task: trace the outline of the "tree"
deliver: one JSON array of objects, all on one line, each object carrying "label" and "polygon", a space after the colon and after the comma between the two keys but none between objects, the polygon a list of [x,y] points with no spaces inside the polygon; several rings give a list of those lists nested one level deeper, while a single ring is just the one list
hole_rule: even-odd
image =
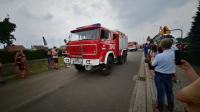
[{"label": "tree", "polygon": [[182,38],[176,38],[176,40],[180,43],[184,41],[184,39]]},{"label": "tree", "polygon": [[9,17],[6,18],[2,21],[0,21],[0,43],[4,45],[4,46],[8,46],[12,44],[14,39],[15,40],[16,40],[14,36],[14,35],[11,34],[14,30],[15,32],[16,24],[12,23],[9,21]]},{"label": "tree", "polygon": [[200,58],[199,60],[200,54],[200,0],[199,2],[199,6],[197,7],[197,11],[195,16],[192,18],[194,18],[194,22],[193,20],[192,25],[190,31],[188,35],[190,46],[189,44],[189,49],[188,54],[190,55],[189,59],[192,59],[191,62],[196,65],[200,65]]}]

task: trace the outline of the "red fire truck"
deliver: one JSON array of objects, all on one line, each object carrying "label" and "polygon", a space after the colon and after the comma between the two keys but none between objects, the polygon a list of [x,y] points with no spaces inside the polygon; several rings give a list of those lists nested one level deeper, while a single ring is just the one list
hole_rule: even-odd
[{"label": "red fire truck", "polygon": [[101,70],[105,76],[111,73],[111,69],[113,64],[116,63],[122,63],[126,62],[128,46],[128,40],[127,36],[123,33],[119,31],[112,31],[104,27],[99,24],[92,24],[94,25],[90,25],[76,28],[76,29],[71,31],[71,33],[69,37],[69,41],[65,44],[67,44],[67,58],[66,62],[67,62],[74,65],[77,70],[81,72],[87,70]]}]

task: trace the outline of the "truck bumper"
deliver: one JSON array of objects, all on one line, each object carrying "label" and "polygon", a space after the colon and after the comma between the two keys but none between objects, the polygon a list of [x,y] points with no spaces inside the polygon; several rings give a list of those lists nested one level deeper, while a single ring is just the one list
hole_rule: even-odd
[{"label": "truck bumper", "polygon": [[76,64],[83,65],[83,66],[87,65],[96,66],[100,64],[100,60],[98,59],[88,59],[74,58],[65,58],[65,63]]}]

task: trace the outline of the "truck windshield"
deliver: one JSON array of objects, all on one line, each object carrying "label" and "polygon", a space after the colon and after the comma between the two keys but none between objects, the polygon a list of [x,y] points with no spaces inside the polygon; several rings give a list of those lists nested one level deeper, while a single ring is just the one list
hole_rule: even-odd
[{"label": "truck windshield", "polygon": [[69,36],[69,41],[73,41],[84,40],[94,40],[98,38],[99,34],[99,29],[91,29],[93,30],[82,31],[71,33],[70,38]]}]

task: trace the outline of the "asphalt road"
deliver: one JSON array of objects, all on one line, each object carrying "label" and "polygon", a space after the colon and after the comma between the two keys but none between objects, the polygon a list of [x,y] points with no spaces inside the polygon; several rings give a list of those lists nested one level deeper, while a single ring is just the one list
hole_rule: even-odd
[{"label": "asphalt road", "polygon": [[[104,76],[99,73],[87,73],[89,72],[82,73],[78,73],[74,68],[70,68],[66,73],[60,72],[60,74],[56,74],[58,78],[59,75],[70,74],[70,76],[75,76],[78,77],[71,81],[66,81],[66,83],[57,83],[60,85],[56,89],[40,97],[34,99],[25,104],[24,104],[19,107],[11,111],[16,112],[128,112],[130,105],[131,96],[134,88],[135,82],[133,78],[138,72],[142,54],[142,52],[129,52],[127,62],[122,65],[114,65],[112,73],[108,76]],[[48,76],[45,80],[50,86],[57,86],[52,84],[51,80],[48,82]],[[28,90],[31,92],[31,89]]]}]

